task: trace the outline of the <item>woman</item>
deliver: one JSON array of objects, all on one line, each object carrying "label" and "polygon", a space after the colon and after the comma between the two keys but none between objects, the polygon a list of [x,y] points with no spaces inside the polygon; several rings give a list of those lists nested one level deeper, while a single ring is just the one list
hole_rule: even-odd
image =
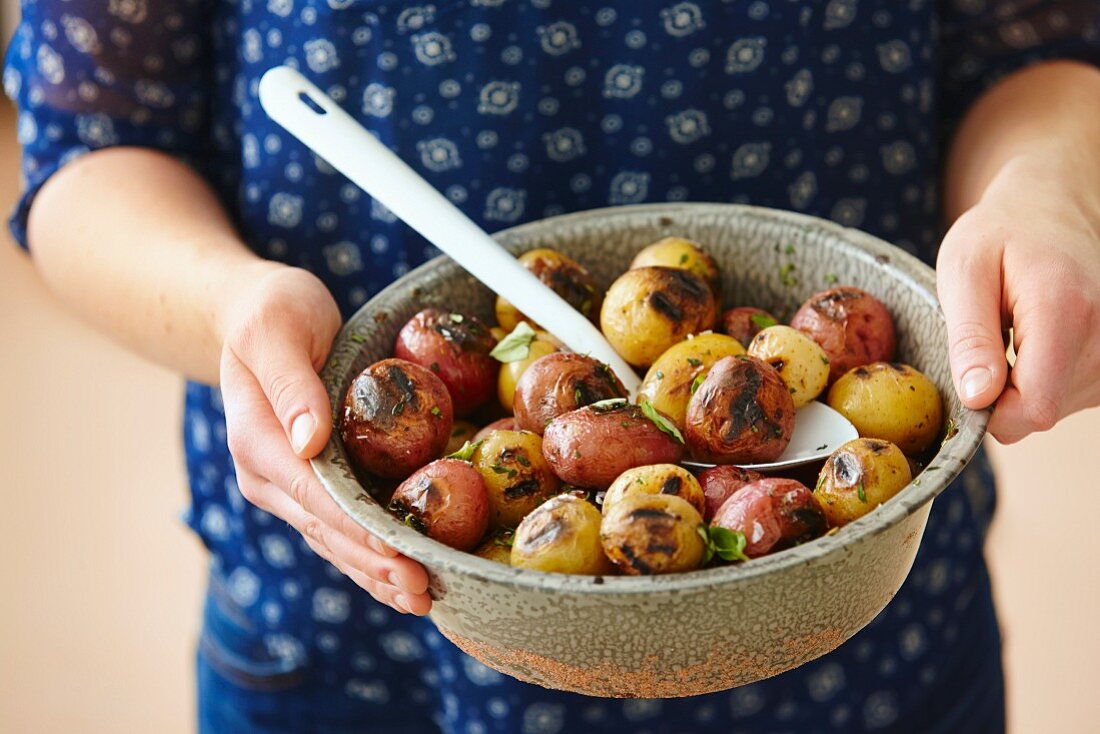
[{"label": "woman", "polygon": [[[198,660],[200,730],[211,732],[562,732],[847,731],[978,732],[1004,729],[999,640],[981,549],[993,506],[992,477],[981,455],[935,507],[914,570],[895,600],[869,627],[834,653],[788,674],[726,693],[669,701],[607,701],[548,691],[505,678],[457,652],[421,617],[430,607],[424,571],[353,525],[320,488],[306,461],[328,440],[329,406],[317,375],[340,321],[373,293],[434,251],[267,119],[255,100],[257,80],[271,65],[294,63],[481,224],[492,229],[554,214],[606,205],[668,200],[732,201],[799,210],[870,231],[930,260],[937,254],[943,218],[955,222],[939,247],[940,295],[948,321],[955,386],[972,408],[997,403],[990,431],[1011,442],[1099,401],[1100,205],[1100,73],[1084,64],[1032,62],[1100,57],[1100,12],[1092,2],[923,1],[568,3],[546,0],[481,0],[417,5],[376,0],[109,1],[43,0],[28,5],[8,57],[5,88],[19,103],[27,190],[12,223],[54,291],[116,339],[188,374],[185,438],[193,499],[189,520],[211,552],[210,584]],[[1016,327],[1019,361],[1009,377],[1001,342],[1002,319]]]}]

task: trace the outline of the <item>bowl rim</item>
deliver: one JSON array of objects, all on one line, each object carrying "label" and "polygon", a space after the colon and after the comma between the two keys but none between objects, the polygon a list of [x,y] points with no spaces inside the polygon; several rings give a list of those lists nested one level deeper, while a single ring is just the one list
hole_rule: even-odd
[{"label": "bowl rim", "polygon": [[[961,420],[956,421],[953,435],[945,441],[916,480],[871,512],[830,535],[744,563],[674,574],[647,576],[582,576],[515,568],[446,546],[402,524],[378,503],[349,501],[336,485],[355,481],[346,478],[332,462],[340,432],[334,430],[322,452],[311,460],[312,469],[328,493],[353,520],[400,553],[423,564],[432,573],[436,571],[455,572],[480,581],[536,592],[624,595],[685,591],[737,584],[796,567],[823,562],[889,530],[933,500],[952,482],[981,447],[991,410],[975,411],[960,405]],[[545,218],[494,232],[493,237],[510,249],[521,240],[534,238],[563,226],[617,217],[731,214],[832,234],[846,257],[872,260],[914,291],[943,318],[936,294],[935,270],[914,256],[866,232],[806,214],[744,204],[680,202],[604,207]],[[410,279],[444,266],[465,272],[447,256],[441,255],[415,268],[376,293],[342,325],[321,375],[331,396],[331,382],[341,378],[331,368],[337,345],[352,342],[355,327],[371,304],[396,294]]]}]

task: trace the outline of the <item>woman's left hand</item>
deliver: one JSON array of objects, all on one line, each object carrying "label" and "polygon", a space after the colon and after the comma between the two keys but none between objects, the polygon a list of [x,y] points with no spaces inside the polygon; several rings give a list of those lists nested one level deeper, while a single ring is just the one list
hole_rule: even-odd
[{"label": "woman's left hand", "polygon": [[[1074,174],[1080,167],[1071,147],[1057,145],[1010,159],[998,172],[975,205],[959,217],[944,238],[937,261],[938,292],[947,321],[953,382],[965,406],[976,409],[995,405],[988,431],[1001,443],[1013,443],[1034,432],[1046,430],[1068,414],[1100,404],[1100,193],[1088,180],[1095,180],[1095,172]],[[1009,369],[1002,333],[1008,326],[1014,327],[1015,366]]]}]

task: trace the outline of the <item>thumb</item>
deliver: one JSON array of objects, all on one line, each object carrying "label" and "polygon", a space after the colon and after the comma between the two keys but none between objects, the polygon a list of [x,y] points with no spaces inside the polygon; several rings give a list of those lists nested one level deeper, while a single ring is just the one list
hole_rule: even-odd
[{"label": "thumb", "polygon": [[252,343],[241,359],[252,371],[279,421],[294,452],[304,460],[317,455],[328,441],[332,428],[330,400],[312,362],[308,334],[302,334],[301,339],[284,331],[272,330],[266,333],[261,341]]},{"label": "thumb", "polygon": [[944,240],[937,263],[937,288],[947,325],[950,361],[955,388],[963,404],[972,409],[983,409],[993,404],[1006,384],[1008,369],[1002,333],[1001,305],[1002,301],[1001,245],[982,237],[962,239],[964,235],[953,227]]}]

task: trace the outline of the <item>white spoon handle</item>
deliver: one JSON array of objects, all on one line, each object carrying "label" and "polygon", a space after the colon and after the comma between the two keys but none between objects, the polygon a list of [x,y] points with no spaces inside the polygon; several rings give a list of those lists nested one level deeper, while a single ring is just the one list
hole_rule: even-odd
[{"label": "white spoon handle", "polygon": [[505,298],[569,347],[609,364],[633,397],[637,393],[639,379],[627,363],[610,347],[597,328],[531,273],[432,186],[295,69],[281,65],[266,72],[259,83],[259,99],[266,113],[288,132],[338,170],[500,296]]}]

